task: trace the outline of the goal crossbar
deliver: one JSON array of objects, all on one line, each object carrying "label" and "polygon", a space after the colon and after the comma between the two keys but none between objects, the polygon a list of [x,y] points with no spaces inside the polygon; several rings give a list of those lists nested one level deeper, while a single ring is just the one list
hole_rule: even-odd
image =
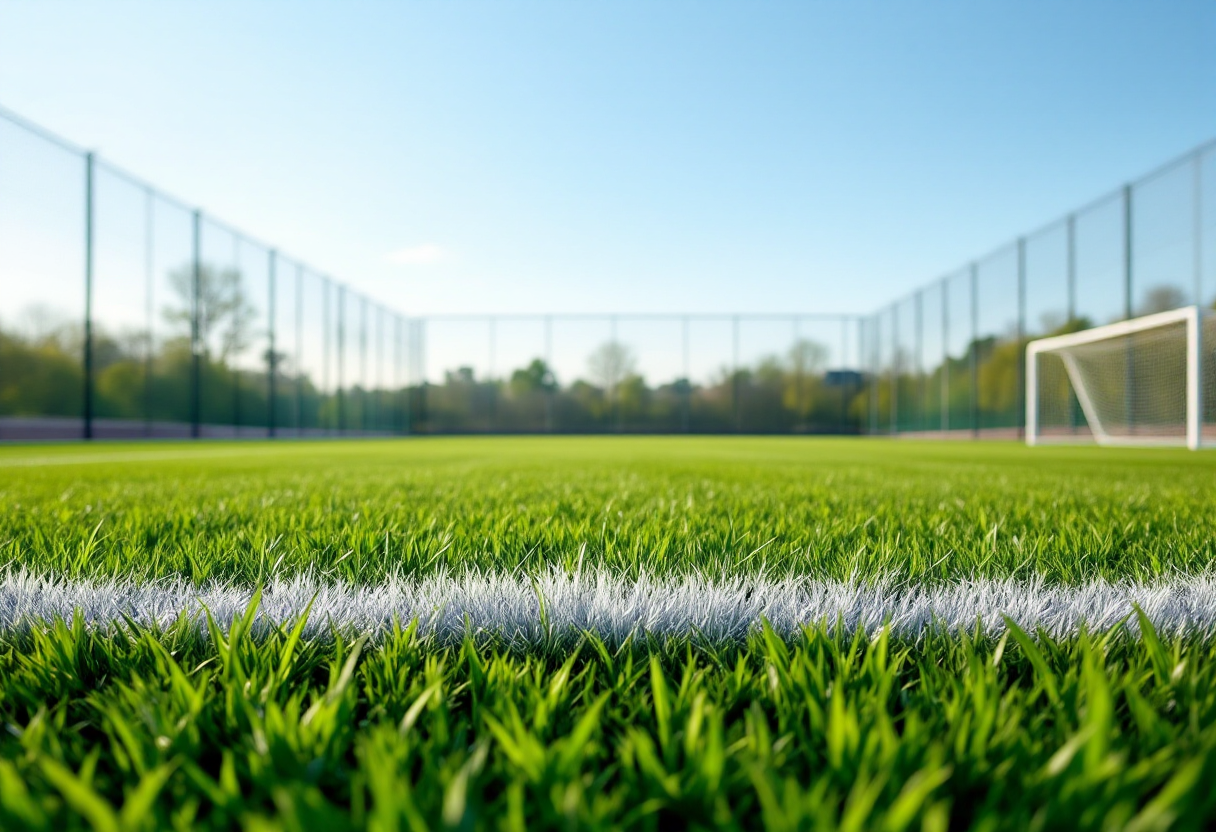
[{"label": "goal crossbar", "polygon": [[1198,449],[1202,442],[1203,412],[1202,382],[1203,378],[1202,359],[1203,319],[1210,314],[1197,305],[1177,309],[1152,314],[1072,333],[1042,338],[1030,342],[1026,348],[1026,440],[1029,445],[1039,444],[1041,437],[1039,426],[1038,358],[1043,354],[1059,353],[1081,409],[1097,443],[1103,444],[1147,445],[1154,444],[1177,444],[1177,440],[1139,436],[1130,437],[1114,435],[1106,431],[1075,360],[1066,350],[1178,324],[1186,324],[1186,365],[1185,382],[1186,418],[1185,443],[1188,448]]}]

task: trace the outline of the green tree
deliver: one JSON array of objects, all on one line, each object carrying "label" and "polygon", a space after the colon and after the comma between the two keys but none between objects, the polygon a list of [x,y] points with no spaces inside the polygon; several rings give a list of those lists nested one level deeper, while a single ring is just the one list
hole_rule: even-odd
[{"label": "green tree", "polygon": [[782,399],[785,408],[793,412],[800,418],[804,418],[812,412],[820,385],[820,378],[826,366],[829,350],[821,344],[807,339],[796,341],[788,353],[788,367]]},{"label": "green tree", "polygon": [[[199,269],[199,279],[197,300],[198,334],[204,351],[210,355],[213,344],[217,349],[213,357],[223,363],[245,351],[253,340],[257,310],[246,295],[241,272],[232,268],[218,268],[203,263]],[[163,314],[168,322],[182,327],[187,334],[191,328],[195,300],[192,265],[184,265],[169,272],[168,283],[177,300],[177,305],[166,307]]]},{"label": "green tree", "polygon": [[606,396],[610,402],[614,399],[618,385],[627,378],[636,374],[636,359],[631,349],[621,342],[613,340],[604,343],[591,354],[588,360],[588,367],[591,380],[604,390]]},{"label": "green tree", "polygon": [[552,392],[558,389],[556,379],[551,369],[541,358],[535,358],[526,367],[514,370],[508,383],[511,393],[517,396],[540,392]]}]

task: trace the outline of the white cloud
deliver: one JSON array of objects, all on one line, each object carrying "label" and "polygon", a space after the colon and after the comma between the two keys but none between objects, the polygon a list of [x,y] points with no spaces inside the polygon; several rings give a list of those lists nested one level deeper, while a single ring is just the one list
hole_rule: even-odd
[{"label": "white cloud", "polygon": [[388,262],[399,265],[413,265],[437,263],[449,258],[449,251],[436,244],[426,243],[397,250],[386,255],[385,258]]}]

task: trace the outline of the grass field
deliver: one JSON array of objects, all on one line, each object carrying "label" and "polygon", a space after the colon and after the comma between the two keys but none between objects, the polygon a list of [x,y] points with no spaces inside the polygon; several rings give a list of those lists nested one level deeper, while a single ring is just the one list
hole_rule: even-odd
[{"label": "grass field", "polygon": [[1209,828],[1216,814],[1216,642],[1215,638],[1216,456],[1164,450],[1028,449],[1016,445],[800,439],[480,439],[347,442],[0,447],[0,707],[0,829],[418,829],[429,828],[1116,829]]}]

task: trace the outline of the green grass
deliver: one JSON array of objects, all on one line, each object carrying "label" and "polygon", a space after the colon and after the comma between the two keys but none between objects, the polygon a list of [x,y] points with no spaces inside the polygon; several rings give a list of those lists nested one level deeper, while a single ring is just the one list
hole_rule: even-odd
[{"label": "green grass", "polygon": [[1216,557],[1216,457],[1179,451],[1023,448],[1018,445],[790,439],[435,439],[404,442],[166,445],[40,446],[0,448],[0,559],[64,575],[182,576],[254,581],[273,566],[290,571],[313,567],[352,581],[375,582],[394,570],[420,575],[443,566],[535,571],[547,565],[597,564],[621,574],[690,572],[723,575],[754,573],[941,579],[962,576],[1040,575],[1066,583],[1201,571]]},{"label": "green grass", "polygon": [[[160,633],[136,627],[100,632],[69,621],[0,638],[0,829],[523,829],[560,828],[1121,829],[1208,828],[1216,815],[1216,645],[1200,636],[1115,632],[1053,640],[1014,630],[1002,640],[931,635],[912,641],[811,629],[788,643],[765,631],[743,644],[713,646],[684,639],[609,647],[588,634],[577,649],[508,650],[491,640],[443,645],[405,628],[375,641],[298,640],[293,630],[253,636],[246,620],[208,627],[184,620]],[[1210,569],[1216,530],[1216,457],[1175,452],[801,439],[620,439],[606,438],[271,444],[36,446],[0,448],[0,558],[59,576],[186,577],[254,583],[271,573],[314,568],[360,584],[448,567],[531,571],[591,564],[619,574],[800,574],[935,582],[974,575],[1036,577],[1051,583],[1200,574]]]}]

